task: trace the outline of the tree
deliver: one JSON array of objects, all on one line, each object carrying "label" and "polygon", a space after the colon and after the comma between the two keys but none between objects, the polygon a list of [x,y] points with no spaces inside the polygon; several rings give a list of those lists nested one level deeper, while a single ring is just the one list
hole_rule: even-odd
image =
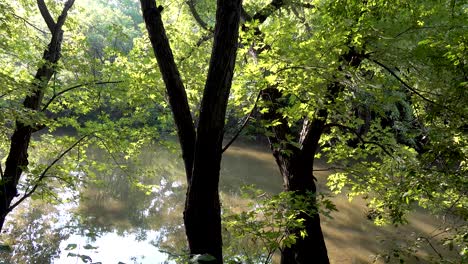
[{"label": "tree", "polygon": [[[452,122],[464,125],[466,108],[461,105],[460,89],[466,86],[464,65],[465,40],[460,40],[463,9],[459,4],[418,2],[411,5],[402,3],[390,5],[384,1],[317,2],[312,5],[304,1],[286,5],[282,14],[276,14],[261,29],[261,37],[256,38],[249,57],[252,66],[242,73],[247,88],[254,87],[243,94],[248,96],[260,90],[264,103],[259,108],[272,149],[284,179],[285,188],[294,191],[315,190],[312,173],[314,157],[323,153],[339,168],[336,175],[331,177],[331,186],[336,190],[351,185],[351,195],[365,194],[372,196],[370,205],[381,213],[380,220],[401,223],[406,212],[412,208],[415,202],[427,206],[431,197],[438,197],[440,204],[447,204],[446,209],[457,207],[458,214],[466,215],[466,202],[462,202],[466,187],[466,168],[463,161],[466,151],[465,137],[461,135],[460,125],[450,126]],[[310,247],[301,247],[309,240],[322,244],[320,235],[309,236],[303,239],[298,235],[297,244],[282,249],[283,263],[306,263],[312,259],[326,263],[326,254],[311,254]],[[437,181],[442,180],[453,195],[439,195],[445,191],[435,191],[439,186],[427,179],[429,170],[431,175],[439,171]],[[426,50],[426,43],[432,43],[432,48],[444,46],[447,50],[437,52]],[[427,64],[430,56],[441,58],[443,64]],[[452,151],[441,150],[441,141],[452,146]],[[436,32],[445,27],[451,28],[448,35]],[[426,40],[423,33],[433,29],[433,36]],[[438,93],[431,92],[432,83],[438,83]],[[437,73],[442,65],[446,76]],[[402,25],[412,25],[405,31],[401,31]],[[446,121],[438,120],[435,116],[442,117]],[[453,65],[446,60],[449,56]]]},{"label": "tree", "polygon": [[[112,11],[96,3],[92,7],[102,12],[102,16],[91,16],[79,3],[73,7],[84,12],[68,16],[64,26],[67,30],[60,44],[60,59],[53,65],[36,55],[46,46],[52,34],[48,32],[47,23],[39,24],[44,19],[35,4],[27,0],[14,8],[6,5],[3,16],[5,23],[0,34],[6,38],[2,46],[0,58],[2,65],[0,76],[2,82],[0,106],[1,110],[0,121],[2,123],[0,149],[2,160],[12,153],[11,136],[19,132],[15,123],[33,127],[26,154],[27,165],[20,167],[22,174],[16,185],[17,197],[8,205],[8,213],[30,196],[40,196],[44,199],[53,200],[60,200],[55,193],[73,189],[85,178],[72,173],[78,171],[92,181],[92,171],[88,169],[97,163],[87,159],[86,150],[89,142],[94,141],[99,146],[113,153],[121,146],[120,153],[133,153],[146,141],[150,140],[149,131],[154,135],[155,127],[146,123],[145,113],[132,110],[132,117],[128,118],[129,108],[138,108],[140,101],[136,102],[132,96],[128,96],[126,87],[122,81],[110,80],[111,76],[123,80],[126,76],[116,71],[115,61],[116,53],[123,53],[132,46],[132,38],[137,34],[127,16],[114,11],[113,18],[123,23],[131,29],[124,32],[118,26],[108,30],[116,22],[106,20]],[[51,79],[39,84],[35,66],[50,67],[53,71]],[[40,93],[41,97],[35,109],[28,108],[23,102],[26,97],[32,98]],[[52,16],[60,15],[62,11],[59,5],[43,4]],[[79,23],[85,17],[90,18],[92,22],[100,25],[93,27],[85,23]],[[106,47],[95,45],[99,37]],[[127,101],[126,105],[121,103],[124,95]],[[130,143],[137,133],[139,138]],[[0,163],[0,171],[3,177],[3,167]],[[112,43],[120,43],[120,46],[112,46]],[[117,119],[117,114],[122,115]]]},{"label": "tree", "polygon": [[221,216],[218,186],[225,115],[235,64],[241,1],[218,1],[213,47],[207,79],[205,85],[198,124],[196,133],[189,106],[185,89],[173,57],[161,18],[162,7],[157,7],[155,1],[149,0],[141,0],[143,15],[158,64],[163,77],[177,129],[184,160],[188,185],[186,204],[184,215],[184,221],[191,254],[209,254],[215,258],[215,263],[222,263]]},{"label": "tree", "polygon": [[[50,42],[42,57],[43,61],[37,71],[31,86],[30,94],[25,97],[23,104],[25,108],[34,111],[40,110],[41,105],[45,91],[49,82],[56,70],[56,65],[61,56],[61,49],[63,38],[63,32],[62,28],[66,20],[69,9],[73,6],[74,0],[70,0],[66,2],[60,15],[55,21],[49,12],[48,8],[43,0],[38,0],[37,5],[48,28],[51,34]],[[36,132],[42,128],[40,124],[28,123],[21,120],[16,120],[15,129],[11,139],[11,144],[8,156],[5,165],[5,169],[2,173],[2,180],[0,184],[1,189],[0,196],[0,231],[4,223],[6,215],[13,209],[10,206],[12,199],[18,195],[17,186],[22,173],[28,165],[28,149],[32,133]]]}]

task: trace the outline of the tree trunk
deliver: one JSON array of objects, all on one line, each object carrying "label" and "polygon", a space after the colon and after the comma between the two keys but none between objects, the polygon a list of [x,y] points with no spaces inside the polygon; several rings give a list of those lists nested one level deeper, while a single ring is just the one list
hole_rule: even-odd
[{"label": "tree trunk", "polygon": [[[32,133],[38,130],[36,127],[17,121],[15,129],[11,138],[11,143],[9,153],[6,161],[5,168],[0,185],[0,231],[1,231],[7,215],[11,210],[10,206],[11,202],[18,194],[17,187],[21,175],[28,165],[28,149]],[[51,40],[42,57],[45,62],[38,70],[35,76],[32,86],[32,94],[26,97],[23,103],[23,107],[36,111],[40,110],[40,107],[45,90],[51,78],[55,71],[55,66],[60,58],[63,33],[62,27],[66,19],[68,11],[73,6],[74,0],[70,0],[66,2],[62,11],[56,22],[54,22],[43,0],[37,0],[38,6],[44,19],[52,34]]]},{"label": "tree trunk", "polygon": [[[287,105],[284,105],[287,100],[281,100],[283,95],[274,87],[270,87],[263,91],[262,99],[266,102],[271,111],[262,115],[263,119],[269,121],[278,120],[282,123],[271,128],[269,139],[270,146],[283,178],[284,191],[293,191],[298,195],[304,195],[308,192],[316,193],[316,186],[314,181],[313,170],[314,159],[319,140],[324,128],[327,112],[322,110],[317,111],[317,117],[310,122],[306,119],[303,124],[303,128],[300,134],[295,136],[300,146],[289,143],[287,139],[293,136],[290,128],[279,110]],[[311,215],[301,213],[298,217],[304,219],[305,230],[307,234],[306,238],[302,238],[298,230],[289,229],[285,232],[295,234],[297,239],[295,244],[291,245],[291,247],[282,249],[281,264],[298,263],[329,263],[326,246],[320,224],[320,218],[318,212]]]},{"label": "tree trunk", "polygon": [[[304,219],[305,230],[308,235],[301,239],[299,230],[289,229],[286,233],[294,233],[297,238],[296,243],[289,247],[283,249],[281,257],[281,263],[286,264],[295,263],[299,264],[314,263],[329,263],[326,246],[320,224],[320,217],[318,212],[311,215],[304,213],[299,213],[298,218]],[[316,193],[316,186],[312,172],[313,168],[313,158],[306,160],[301,150],[298,154],[291,157],[280,157],[283,161],[281,164],[291,164],[291,167],[282,169],[287,175],[282,174],[285,181],[285,191],[294,191],[296,195],[305,195],[309,192]],[[320,130],[311,132],[313,133],[320,134]],[[283,159],[289,159],[289,162],[285,163]]]},{"label": "tree trunk", "polygon": [[157,8],[154,0],[141,0],[143,14],[152,45],[165,83],[178,132],[187,174],[188,187],[184,215],[185,228],[191,255],[209,254],[217,259],[211,263],[222,263],[221,213],[218,188],[224,126],[227,103],[232,80],[236,56],[241,5],[241,0],[218,0],[213,48],[201,106],[200,117],[196,135],[194,128],[184,88],[168,42],[160,15],[162,8]]}]

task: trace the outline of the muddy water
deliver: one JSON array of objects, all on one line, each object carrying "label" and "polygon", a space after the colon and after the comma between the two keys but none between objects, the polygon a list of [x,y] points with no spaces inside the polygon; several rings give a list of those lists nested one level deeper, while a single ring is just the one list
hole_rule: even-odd
[{"label": "muddy water", "polygon": [[[75,192],[62,193],[61,196],[68,196],[69,202],[58,204],[36,200],[30,201],[19,208],[10,216],[1,240],[12,245],[12,251],[0,253],[1,263],[175,263],[167,259],[172,253],[181,251],[186,245],[181,216],[185,192],[183,167],[178,154],[162,148],[155,147],[141,155],[140,163],[128,165],[124,170],[117,168],[97,172],[95,177]],[[322,223],[331,263],[372,263],[379,254],[392,253],[392,248],[407,248],[408,243],[412,243],[420,236],[429,237],[436,232],[441,222],[423,212],[417,212],[411,215],[409,225],[397,228],[391,227],[378,227],[366,218],[365,200],[357,199],[350,203],[345,195],[338,195],[332,198],[339,211],[332,214],[333,219],[322,217]],[[239,211],[246,205],[246,201],[239,197],[240,185],[253,184],[273,194],[281,191],[282,182],[275,163],[266,146],[237,143],[225,153],[222,164],[220,188],[223,206],[237,207]],[[423,247],[418,250],[419,262],[415,257],[407,259],[408,263],[427,263],[428,256],[434,256],[434,252],[426,243],[422,243]],[[319,171],[316,175],[319,180],[319,191],[328,192],[325,185],[327,173]],[[106,161],[106,157],[101,152],[89,157]],[[384,263],[386,258],[377,258],[376,263]],[[325,168],[326,164],[318,164],[317,168]],[[150,187],[138,187],[137,182]],[[432,241],[438,251],[437,241]],[[398,263],[393,257],[390,262]],[[107,156],[108,162],[113,161]]]},{"label": "muddy water", "polygon": [[[434,249],[441,253],[445,255],[453,255],[453,252],[446,252],[440,244],[440,240],[434,239],[430,240],[434,250],[427,242],[417,237],[429,238],[441,232],[448,224],[422,210],[417,210],[409,216],[409,224],[402,226],[377,226],[367,218],[367,212],[366,201],[361,198],[355,198],[350,202],[346,194],[333,195],[329,192],[326,183],[329,172],[319,171],[314,173],[318,180],[318,191],[329,195],[339,211],[331,213],[332,218],[321,216],[322,226],[331,263],[400,263],[395,254],[402,255],[406,263],[438,263],[438,257]],[[257,146],[253,147],[246,144],[239,144],[231,148],[224,159],[224,170],[243,170],[242,177],[237,180],[241,183],[254,183],[271,192],[277,192],[281,190],[282,181],[272,156],[265,147]],[[325,162],[318,160],[314,169],[321,170],[328,168]],[[234,173],[225,175],[223,180],[229,182],[231,177],[239,177]],[[409,248],[414,248],[417,252],[403,255]],[[280,263],[277,255],[273,262]],[[245,167],[241,164],[247,159]]]}]

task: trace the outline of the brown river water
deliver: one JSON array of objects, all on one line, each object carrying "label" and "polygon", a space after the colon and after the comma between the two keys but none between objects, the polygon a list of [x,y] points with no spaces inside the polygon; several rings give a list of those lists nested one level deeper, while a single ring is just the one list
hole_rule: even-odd
[{"label": "brown river water", "polygon": [[[64,203],[46,202],[40,199],[30,200],[19,207],[8,217],[5,231],[0,238],[1,242],[11,245],[11,250],[0,250],[0,263],[172,263],[168,256],[186,246],[182,222],[182,213],[185,193],[184,174],[179,155],[162,147],[155,147],[141,155],[139,164],[129,164],[125,169],[115,168],[97,172],[94,180],[82,185],[74,191],[63,192],[57,195],[69,201]],[[350,202],[344,193],[331,198],[339,211],[331,213],[333,218],[322,217],[322,226],[331,263],[399,263],[398,258],[394,258],[395,248],[407,249],[417,241],[419,246],[414,257],[407,257],[405,263],[427,263],[436,256],[434,249],[446,255],[438,240],[442,235],[430,240],[432,247],[417,237],[431,238],[445,228],[444,222],[422,210],[417,210],[409,216],[409,225],[397,227],[390,226],[380,227],[367,220],[367,210],[364,199],[357,198]],[[220,188],[223,205],[235,211],[244,210],[247,202],[239,196],[241,185],[254,184],[270,194],[281,192],[282,182],[277,167],[267,146],[249,143],[236,143],[223,155]],[[326,180],[328,172],[316,172],[320,192],[327,193]],[[102,153],[90,153],[89,157],[112,163],[111,159]],[[319,161],[316,169],[326,168],[326,164]],[[272,262],[277,263],[279,258],[275,255]],[[393,258],[384,258],[387,254]]]}]

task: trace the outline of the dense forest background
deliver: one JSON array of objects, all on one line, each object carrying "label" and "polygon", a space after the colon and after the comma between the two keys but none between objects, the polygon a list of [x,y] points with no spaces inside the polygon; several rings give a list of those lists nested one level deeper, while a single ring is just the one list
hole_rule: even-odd
[{"label": "dense forest background", "polygon": [[[463,263],[468,260],[468,212],[467,137],[468,99],[467,37],[468,5],[462,1],[410,1],[356,0],[338,1],[316,0],[216,1],[195,0],[181,1],[85,0],[51,1],[0,1],[0,229],[16,207],[32,198],[60,203],[60,193],[79,188],[113,166],[124,168],[125,161],[139,161],[141,152],[158,144],[172,149],[183,164],[187,190],[183,218],[188,244],[178,250],[179,261],[190,260],[195,263],[268,263],[274,254],[280,255],[280,263],[329,263],[320,220],[337,209],[327,197],[316,190],[317,159],[327,161],[328,187],[336,194],[344,192],[351,198],[363,196],[369,209],[368,217],[378,225],[405,225],[410,212],[422,208],[434,216],[453,219],[455,224],[447,225],[439,237],[416,242],[431,247],[436,242],[455,254],[444,255],[434,248],[433,257],[423,260],[438,263]],[[254,202],[253,207],[242,212],[229,212],[219,196],[220,166],[223,153],[238,138],[267,143],[281,175],[283,192],[265,197],[260,190],[246,188]],[[227,233],[240,243],[246,239],[261,246],[260,254],[251,257],[235,250],[240,245],[222,242]],[[387,261],[402,261],[418,251],[416,246],[387,255]],[[89,149],[100,149],[112,158],[111,165],[94,159]],[[129,176],[128,184],[146,190],[153,188],[151,184],[139,181]],[[3,237],[13,230],[3,230]]]}]

